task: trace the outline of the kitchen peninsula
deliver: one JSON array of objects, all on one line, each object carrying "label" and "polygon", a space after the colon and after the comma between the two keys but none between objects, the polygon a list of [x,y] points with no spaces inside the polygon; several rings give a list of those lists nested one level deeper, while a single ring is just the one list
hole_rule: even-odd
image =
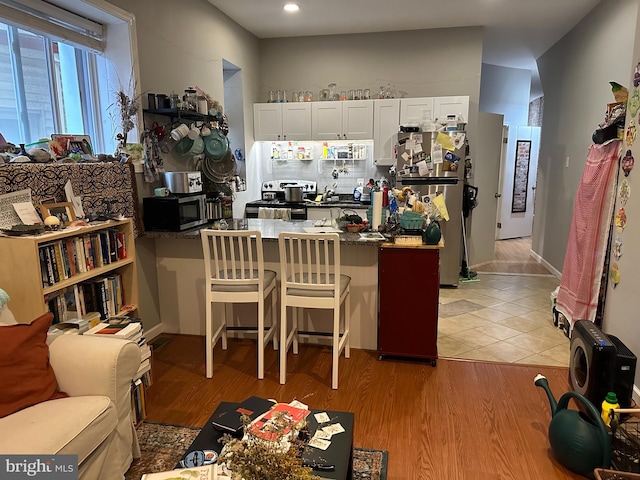
[{"label": "kitchen peninsula", "polygon": [[[155,240],[159,310],[164,332],[186,334],[205,335],[205,291],[203,255],[200,238],[200,228],[183,232],[148,232],[144,235]],[[378,253],[380,242],[360,239],[360,234],[341,233],[341,251],[342,273],[351,276],[351,347],[370,350],[377,350],[378,310]],[[265,268],[279,272],[278,236],[280,232],[305,232],[305,228],[314,227],[315,222],[308,220],[234,219],[228,228],[241,229],[254,229],[262,232]],[[329,311],[311,311],[305,318],[302,330],[325,331],[331,324],[331,316]],[[243,325],[242,318],[255,316],[255,307],[251,305],[234,306],[233,325]],[[308,341],[322,342],[323,338],[312,338]],[[434,246],[424,246],[430,248],[441,248],[442,244]]]}]

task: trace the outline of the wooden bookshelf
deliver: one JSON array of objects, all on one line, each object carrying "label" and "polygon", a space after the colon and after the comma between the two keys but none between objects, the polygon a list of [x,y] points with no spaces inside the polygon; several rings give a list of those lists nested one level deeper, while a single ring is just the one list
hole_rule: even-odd
[{"label": "wooden bookshelf", "polygon": [[[19,323],[28,323],[49,310],[46,298],[64,289],[101,276],[118,273],[121,277],[124,295],[123,304],[133,306],[133,310],[117,313],[122,314],[135,313],[138,303],[138,292],[133,228],[131,219],[94,223],[88,226],[69,228],[60,231],[28,236],[0,236],[0,259],[2,263],[0,270],[0,287],[8,293],[11,299],[8,305]],[[108,263],[95,262],[94,267],[82,272],[78,270],[67,278],[63,275],[56,281],[47,281],[48,274],[43,269],[40,254],[42,248],[54,244],[60,240],[83,238],[94,234],[107,233],[110,229],[122,234],[126,251],[126,257],[112,260]]]}]

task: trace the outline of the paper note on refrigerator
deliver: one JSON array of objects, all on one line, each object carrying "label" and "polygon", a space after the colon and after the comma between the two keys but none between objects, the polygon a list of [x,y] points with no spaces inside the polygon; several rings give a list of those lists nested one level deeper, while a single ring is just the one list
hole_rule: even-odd
[{"label": "paper note on refrigerator", "polygon": [[432,200],[433,204],[437,207],[440,212],[441,216],[447,221],[449,220],[449,216],[447,208],[445,203],[444,196],[445,195],[436,195]]},{"label": "paper note on refrigerator", "polygon": [[443,159],[442,148],[440,144],[434,143],[432,146],[432,150],[431,155],[433,163],[434,164],[441,164],[443,163]]},{"label": "paper note on refrigerator", "polygon": [[455,150],[455,146],[450,136],[444,133],[440,132],[439,132],[436,139],[436,143],[442,146],[442,148],[446,149],[447,150]]}]

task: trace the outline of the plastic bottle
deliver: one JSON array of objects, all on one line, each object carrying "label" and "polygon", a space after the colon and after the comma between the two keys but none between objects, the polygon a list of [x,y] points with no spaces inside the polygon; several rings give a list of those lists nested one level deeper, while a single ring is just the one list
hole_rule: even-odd
[{"label": "plastic bottle", "polygon": [[605,424],[605,425],[610,426],[610,409],[619,409],[620,407],[616,394],[613,392],[608,392],[602,404],[602,408],[601,417]]}]

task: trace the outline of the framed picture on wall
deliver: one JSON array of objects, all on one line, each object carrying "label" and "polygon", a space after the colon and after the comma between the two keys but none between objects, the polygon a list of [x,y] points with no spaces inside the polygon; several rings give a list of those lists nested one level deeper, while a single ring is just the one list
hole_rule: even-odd
[{"label": "framed picture on wall", "polygon": [[530,162],[531,144],[531,140],[517,140],[516,145],[516,152],[514,170],[514,177],[511,213],[521,213],[526,212],[527,204],[528,179]]}]

